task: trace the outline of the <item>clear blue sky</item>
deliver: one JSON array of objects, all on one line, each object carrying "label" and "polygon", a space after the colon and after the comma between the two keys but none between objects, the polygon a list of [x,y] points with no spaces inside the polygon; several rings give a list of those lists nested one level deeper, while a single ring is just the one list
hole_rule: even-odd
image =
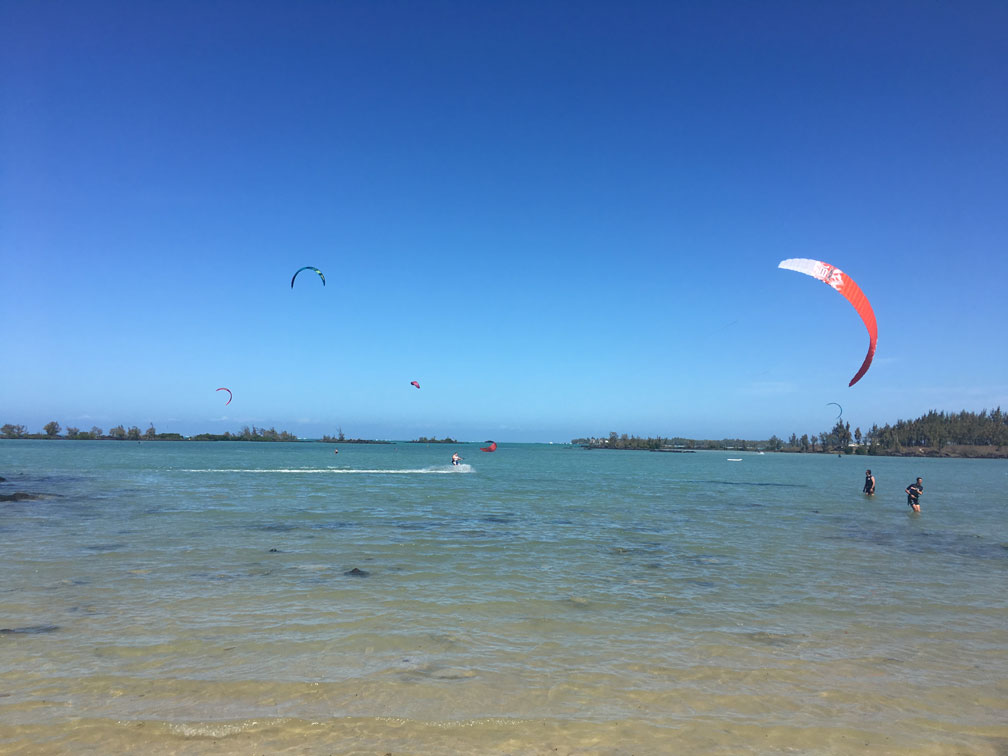
[{"label": "clear blue sky", "polygon": [[[712,438],[802,435],[830,428],[838,401],[853,428],[944,410],[1008,407],[1008,46],[1008,4],[1001,2],[217,2],[2,2],[0,6],[0,423],[127,426],[191,433],[271,425],[311,438],[342,428],[350,436],[413,438],[420,434],[506,441],[561,440],[611,431]],[[878,354],[866,377],[847,388],[867,349],[868,335],[853,309],[826,285],[776,266],[788,256],[824,259],[852,275],[873,303],[879,325]],[[323,269],[328,286],[303,273],[292,292],[289,277],[303,264]]]}]

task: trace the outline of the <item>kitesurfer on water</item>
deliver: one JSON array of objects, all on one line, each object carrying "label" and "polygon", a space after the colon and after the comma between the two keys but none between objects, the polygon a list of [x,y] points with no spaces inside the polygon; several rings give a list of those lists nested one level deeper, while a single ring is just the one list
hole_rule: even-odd
[{"label": "kitesurfer on water", "polygon": [[922,477],[917,477],[916,482],[909,485],[905,490],[908,497],[907,502],[914,512],[920,513],[919,496],[923,494]]},{"label": "kitesurfer on water", "polygon": [[875,479],[870,469],[867,469],[865,475],[865,480],[863,492],[868,495],[874,495],[875,491]]},{"label": "kitesurfer on water", "polygon": [[457,452],[452,454],[451,463],[454,466],[458,466],[462,459]]}]

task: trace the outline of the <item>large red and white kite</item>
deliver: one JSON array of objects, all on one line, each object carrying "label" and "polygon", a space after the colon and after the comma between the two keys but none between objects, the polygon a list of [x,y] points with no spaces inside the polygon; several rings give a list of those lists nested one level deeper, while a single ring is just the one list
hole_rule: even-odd
[{"label": "large red and white kite", "polygon": [[778,268],[794,271],[808,275],[831,286],[848,300],[861,317],[868,331],[870,340],[867,354],[860,368],[848,385],[852,386],[864,376],[872,362],[877,347],[877,322],[871,305],[857,284],[846,273],[825,262],[803,258],[791,258],[780,262]]}]

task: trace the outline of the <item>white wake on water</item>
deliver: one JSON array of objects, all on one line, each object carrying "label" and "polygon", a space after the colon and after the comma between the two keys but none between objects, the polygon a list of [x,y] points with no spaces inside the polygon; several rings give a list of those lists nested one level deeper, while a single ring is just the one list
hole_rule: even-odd
[{"label": "white wake on water", "polygon": [[181,469],[177,472],[198,473],[241,473],[264,474],[414,474],[461,474],[474,473],[475,469],[470,465],[464,463],[456,466],[448,465],[434,466],[412,469],[365,469],[332,467],[320,468],[217,468],[195,469]]}]

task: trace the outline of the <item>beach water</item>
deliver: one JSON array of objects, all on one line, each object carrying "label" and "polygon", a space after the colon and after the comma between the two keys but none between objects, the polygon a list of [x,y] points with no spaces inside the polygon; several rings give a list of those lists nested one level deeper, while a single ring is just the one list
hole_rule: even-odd
[{"label": "beach water", "polygon": [[[39,493],[39,499],[0,502],[3,557],[0,576],[0,753],[677,754],[1008,754],[1008,462],[725,452],[685,454],[593,451],[561,445],[502,444],[490,455],[471,445],[350,445],[258,443],[0,441],[0,493]],[[919,475],[924,478],[923,514],[910,514],[903,488]],[[860,493],[866,466],[877,476],[878,494],[869,500]],[[456,449],[466,464],[447,464]]]}]

